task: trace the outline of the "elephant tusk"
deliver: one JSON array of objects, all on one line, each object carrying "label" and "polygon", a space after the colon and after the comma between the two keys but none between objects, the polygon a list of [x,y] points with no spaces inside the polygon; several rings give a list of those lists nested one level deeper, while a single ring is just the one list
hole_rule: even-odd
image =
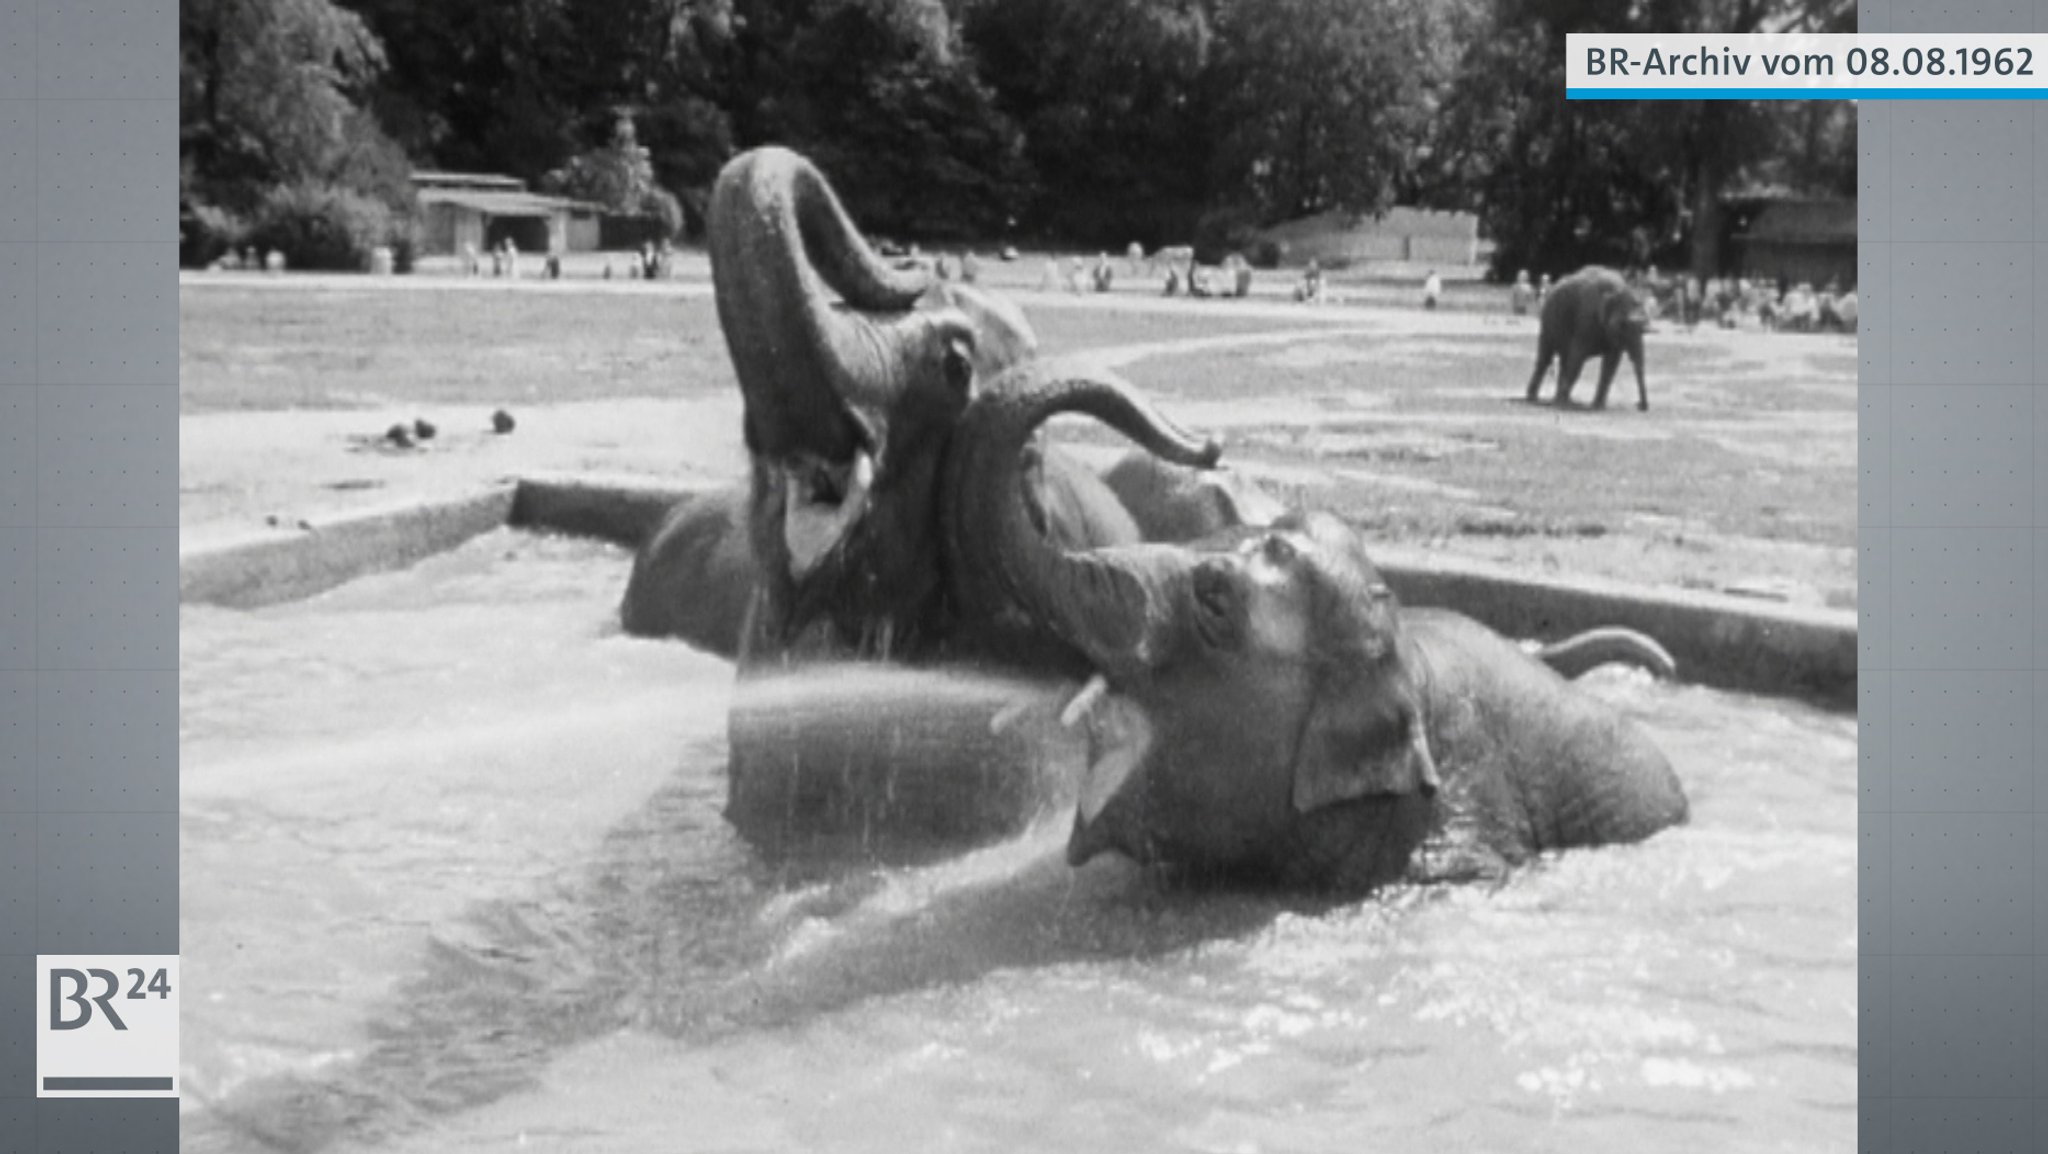
[{"label": "elephant tusk", "polygon": [[1109,688],[1105,677],[1099,673],[1090,679],[1062,711],[1060,720],[1063,727],[1071,729],[1097,707],[1106,696]]},{"label": "elephant tusk", "polygon": [[1015,724],[1020,717],[1032,707],[1033,701],[1026,699],[1008,704],[994,714],[989,723],[990,736],[999,736]]}]

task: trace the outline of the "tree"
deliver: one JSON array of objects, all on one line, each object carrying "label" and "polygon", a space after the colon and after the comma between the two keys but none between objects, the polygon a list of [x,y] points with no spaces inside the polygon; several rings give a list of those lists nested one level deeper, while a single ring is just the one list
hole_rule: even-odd
[{"label": "tree", "polygon": [[369,105],[410,154],[451,169],[508,173],[534,182],[594,142],[583,107],[564,81],[575,74],[566,0],[475,0],[443,4],[434,0],[348,0],[386,45],[388,65],[370,94]]},{"label": "tree", "polygon": [[1000,110],[1019,127],[1035,184],[1024,214],[1027,227],[1073,239],[1120,247],[1134,238],[1149,246],[1185,242],[1208,203],[1214,138],[1205,83],[1217,48],[1209,0],[966,0],[960,16],[964,39]]},{"label": "tree", "polygon": [[1450,69],[1440,8],[1430,0],[1235,0],[1220,7],[1213,121],[1218,131],[1214,189],[1222,198],[1249,202],[1265,224],[1337,208],[1358,212],[1381,211],[1407,177]]},{"label": "tree", "polygon": [[[1562,272],[1588,262],[1637,263],[1680,243],[1692,272],[1706,277],[1721,271],[1721,202],[1730,188],[1781,180],[1789,190],[1853,188],[1853,119],[1844,130],[1841,111],[1822,112],[1797,104],[1739,101],[1565,102],[1565,32],[1745,32],[1853,29],[1854,5],[1840,0],[1492,0],[1477,33],[1469,38],[1433,135],[1430,170],[1420,185],[1430,203],[1477,209],[1496,244],[1496,273],[1525,268]],[[1795,159],[1802,138],[1822,153],[1809,163]]]},{"label": "tree", "polygon": [[943,5],[936,0],[821,0],[812,10],[812,20],[797,32],[784,65],[796,95],[782,108],[778,139],[810,153],[860,218],[880,229],[959,239],[994,233],[1021,205],[1029,179],[1017,130],[996,107],[993,94],[978,78]]},{"label": "tree", "polygon": [[543,180],[543,187],[557,194],[597,203],[619,213],[637,213],[656,187],[649,151],[638,143],[631,117],[622,115],[616,119],[612,140],[607,145],[575,156],[564,166],[549,173]]},{"label": "tree", "polygon": [[180,147],[184,192],[190,197],[243,209],[252,207],[266,186],[324,176],[347,145],[371,143],[374,124],[353,120],[352,94],[373,78],[385,60],[379,42],[359,17],[327,0],[180,0]]}]

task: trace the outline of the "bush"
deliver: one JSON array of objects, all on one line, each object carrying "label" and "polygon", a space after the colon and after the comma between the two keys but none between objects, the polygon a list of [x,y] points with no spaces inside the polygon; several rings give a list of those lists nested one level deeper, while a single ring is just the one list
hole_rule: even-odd
[{"label": "bush", "polygon": [[273,250],[284,253],[288,269],[312,271],[363,271],[368,269],[372,250],[381,245],[394,243],[394,216],[385,204],[374,198],[325,185],[299,184],[276,188],[265,197],[247,240],[265,254]]},{"label": "bush", "polygon": [[180,266],[189,269],[204,268],[227,253],[240,247],[249,233],[248,225],[232,212],[210,205],[193,202],[185,205],[180,215]]},{"label": "bush", "polygon": [[1195,228],[1194,245],[1198,262],[1205,264],[1216,264],[1230,251],[1251,252],[1260,244],[1258,218],[1252,210],[1240,207],[1229,207],[1210,211],[1198,220]]},{"label": "bush", "polygon": [[665,189],[653,188],[648,191],[642,199],[640,207],[641,214],[658,222],[663,238],[673,240],[681,235],[685,221],[684,209],[678,199]]}]

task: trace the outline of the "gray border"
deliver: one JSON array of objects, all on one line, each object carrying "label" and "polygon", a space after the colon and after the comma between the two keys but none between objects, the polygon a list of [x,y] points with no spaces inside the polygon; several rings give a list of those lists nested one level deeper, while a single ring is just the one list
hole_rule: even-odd
[{"label": "gray border", "polygon": [[176,1100],[35,1100],[32,974],[35,953],[176,953],[177,897],[176,331],[175,241],[177,6],[162,0],[0,0],[0,426],[0,742],[0,978],[7,992],[0,1007],[0,1150],[173,1150],[178,1140]]},{"label": "gray border", "polygon": [[[1859,110],[1861,299],[1860,527],[1859,1150],[2037,1151],[2048,1139],[2048,854],[2048,790],[2037,784],[2048,725],[2048,474],[2040,456],[2048,443],[2048,295],[2048,103],[1868,102]],[[2039,0],[1863,0],[1859,26],[1867,32],[2048,32],[2048,5]]]},{"label": "gray border", "polygon": [[[2048,1089],[2043,988],[2048,986],[2048,855],[2038,851],[2048,827],[2033,781],[2040,738],[2013,739],[1999,703],[2034,701],[2034,725],[2048,723],[2043,639],[2048,593],[2038,579],[2048,473],[2025,448],[2012,457],[1992,414],[2026,412],[2035,447],[2048,438],[2048,404],[2039,403],[2048,333],[2048,105],[1968,104],[1982,137],[2026,142],[1974,157],[1955,189],[1932,187],[1954,142],[1929,104],[1867,104],[1862,108],[1862,582],[1861,1149],[2032,1150],[2048,1135],[2026,1103]],[[66,468],[102,476],[128,520],[90,520],[48,509],[18,463],[42,444],[41,415],[76,400],[82,385],[119,391],[175,385],[176,284],[167,267],[170,162],[126,197],[84,157],[38,148],[41,133],[97,104],[121,104],[145,125],[176,114],[174,8],[147,0],[0,0],[0,332],[0,638],[0,726],[26,699],[31,728],[59,716],[99,742],[133,742],[137,794],[162,797],[176,732],[99,733],[91,706],[45,677],[59,671],[78,689],[113,671],[176,694],[175,666],[153,645],[103,660],[49,662],[45,656],[88,651],[103,638],[69,636],[37,621],[43,596],[92,569],[78,556],[176,532],[155,494],[122,494],[117,475],[137,456],[176,455],[175,424],[158,404],[131,405],[120,430],[64,458]],[[176,1142],[174,1102],[38,1103],[31,1145],[21,1145],[33,1066],[20,1063],[21,1014],[0,1035],[0,1110],[8,1149],[61,1149],[80,1139],[123,1150],[168,1149]],[[18,748],[0,761],[0,911],[31,910],[84,897],[64,876],[38,877],[40,790],[17,788]],[[2048,7],[2039,0],[1862,0],[1864,31],[2048,31]],[[133,574],[117,594],[140,629],[175,630],[174,575],[168,558]],[[175,952],[175,926],[144,931],[111,920],[72,927],[62,949]],[[2023,327],[1983,334],[1969,312],[1943,317],[1938,303],[2003,277]],[[119,839],[139,827],[175,839],[175,804],[120,813],[75,808],[65,821]],[[96,331],[41,332],[38,317],[68,293],[86,301]],[[30,943],[0,932],[0,976],[26,972],[19,959],[48,947],[39,923]],[[72,179],[95,192],[49,220],[38,209]],[[1917,498],[1938,475],[1959,500],[1899,509],[1894,494]],[[133,895],[175,904],[176,876],[159,873]],[[1999,204],[1971,196],[1970,187],[2031,193]],[[1948,433],[1916,444],[1923,418]],[[42,547],[70,533],[71,558]],[[1920,206],[1953,204],[1966,203],[1930,219]],[[1941,565],[1960,550],[1975,566]]]}]

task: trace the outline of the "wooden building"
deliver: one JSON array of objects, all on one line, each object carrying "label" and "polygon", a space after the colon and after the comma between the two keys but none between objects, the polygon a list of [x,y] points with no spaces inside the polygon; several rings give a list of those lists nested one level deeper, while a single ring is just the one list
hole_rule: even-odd
[{"label": "wooden building", "polygon": [[1276,225],[1260,234],[1279,248],[1283,265],[1302,266],[1312,258],[1325,264],[1346,263],[1354,265],[1393,263],[1463,267],[1477,265],[1483,256],[1477,218],[1473,213],[1395,206],[1376,216],[1357,216],[1337,210]]},{"label": "wooden building", "polygon": [[602,210],[599,205],[529,192],[521,180],[508,176],[416,171],[412,176],[423,219],[422,251],[437,254],[461,254],[468,246],[485,253],[509,238],[522,253],[547,254],[594,251],[599,247]]},{"label": "wooden building", "polygon": [[1857,208],[1855,200],[1781,197],[1754,197],[1723,202],[1729,242],[1723,250],[1732,275],[1788,284],[1807,283],[1819,289],[1832,282],[1844,290],[1854,286],[1857,279]]}]

